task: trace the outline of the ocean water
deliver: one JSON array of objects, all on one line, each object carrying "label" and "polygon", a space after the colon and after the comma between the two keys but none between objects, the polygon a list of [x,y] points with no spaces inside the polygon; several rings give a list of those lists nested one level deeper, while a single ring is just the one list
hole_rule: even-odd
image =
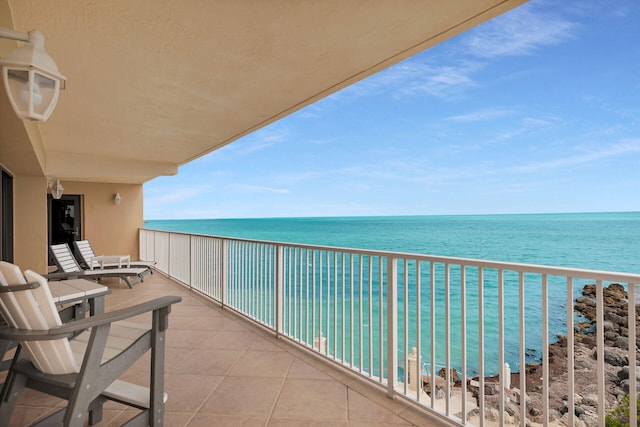
[{"label": "ocean water", "polygon": [[[640,257],[637,246],[640,241],[640,212],[614,213],[427,216],[294,218],[244,219],[153,220],[145,221],[146,228],[199,234],[293,243],[314,244],[350,248],[371,249],[510,262],[635,273],[640,274]],[[550,283],[549,297],[550,339],[566,332],[566,291],[562,285],[556,286]],[[538,361],[541,356],[540,312],[535,308],[527,312],[527,361]],[[489,335],[497,335],[497,321],[492,321],[492,302],[497,291],[487,288],[485,298],[487,318],[484,325],[488,335],[485,347],[489,353],[487,371],[497,370],[497,366],[491,366],[491,360],[497,360],[497,345]],[[507,325],[505,356],[514,371],[519,369],[517,346],[517,323]],[[517,280],[508,277],[505,283],[505,319],[517,319]],[[454,324],[459,319],[454,316],[452,320],[452,365],[459,363],[455,349],[460,327]],[[474,336],[470,333],[468,350],[471,373],[475,371]],[[526,295],[527,304],[536,307],[541,292],[534,287]],[[473,288],[468,288],[469,317],[473,319],[474,301]],[[442,359],[443,345],[438,345],[437,359]],[[452,295],[452,308],[455,313],[456,296]],[[444,335],[439,330],[438,341],[444,341]],[[576,285],[575,295],[579,294],[581,287]],[[423,354],[429,354],[429,348],[423,348]]]}]

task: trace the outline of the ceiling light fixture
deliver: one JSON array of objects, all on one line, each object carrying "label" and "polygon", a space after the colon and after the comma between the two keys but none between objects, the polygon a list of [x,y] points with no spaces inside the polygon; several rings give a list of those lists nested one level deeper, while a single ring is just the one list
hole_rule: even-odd
[{"label": "ceiling light fixture", "polygon": [[19,118],[46,121],[52,113],[57,101],[60,90],[65,88],[67,78],[60,73],[54,61],[44,50],[44,36],[37,30],[32,30],[27,35],[5,28],[0,28],[0,38],[10,39],[27,42],[26,44],[11,51],[0,59],[3,79],[6,91],[11,104]]},{"label": "ceiling light fixture", "polygon": [[48,179],[47,183],[49,188],[51,188],[51,194],[54,199],[59,199],[62,197],[64,189],[59,180],[60,179],[55,179],[55,181],[52,179]]}]

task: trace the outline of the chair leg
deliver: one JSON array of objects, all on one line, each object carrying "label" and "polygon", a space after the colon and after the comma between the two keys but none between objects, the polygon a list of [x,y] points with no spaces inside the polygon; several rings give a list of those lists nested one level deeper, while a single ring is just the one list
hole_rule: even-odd
[{"label": "chair leg", "polygon": [[122,278],[126,283],[130,289],[134,289],[133,288],[131,281],[125,276],[121,276],[121,280]]},{"label": "chair leg", "polygon": [[81,369],[76,381],[74,388],[69,397],[68,403],[64,418],[64,426],[69,427],[83,427],[85,417],[88,412],[93,401],[100,395],[100,391],[96,392],[95,386],[98,381],[99,369],[101,359],[110,329],[110,325],[102,325],[92,328],[91,334]]},{"label": "chair leg", "polygon": [[[4,426],[9,425],[18,397],[25,388],[27,380],[26,376],[15,372],[10,369],[8,373],[0,393],[0,425]],[[21,346],[18,346],[12,362],[12,366],[18,361],[25,358],[21,350]]]},{"label": "chair leg", "polygon": [[103,413],[103,404],[106,399],[99,397],[90,405],[89,410],[89,416],[88,425],[91,426],[97,424],[102,421]]},{"label": "chair leg", "polygon": [[9,365],[11,364],[11,360],[4,361],[4,356],[8,351],[17,346],[17,343],[11,341],[5,340],[0,340],[0,371],[5,371],[9,369]]},{"label": "chair leg", "polygon": [[149,422],[149,426],[159,426],[163,425],[164,413],[164,379],[165,357],[165,323],[167,314],[162,310],[158,310],[153,313],[153,327],[151,347],[150,395]]}]

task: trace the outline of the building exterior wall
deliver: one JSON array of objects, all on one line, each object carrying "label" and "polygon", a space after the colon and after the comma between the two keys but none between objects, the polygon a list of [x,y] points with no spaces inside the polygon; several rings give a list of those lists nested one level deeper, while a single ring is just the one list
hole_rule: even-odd
[{"label": "building exterior wall", "polygon": [[[86,183],[62,181],[66,194],[80,195],[82,199],[82,238],[90,240],[96,254],[117,254],[130,255],[132,260],[139,258],[138,229],[143,226],[143,186],[139,184]],[[47,273],[48,234],[47,229],[47,180],[43,177],[14,175],[14,262],[23,269],[30,269],[40,273]],[[113,196],[118,191],[122,198],[120,205],[115,205]]]},{"label": "building exterior wall", "polygon": [[[0,164],[13,178],[13,218],[14,262],[24,270],[29,269],[41,273],[48,272],[47,179],[45,170],[46,158],[40,123],[20,120],[13,111],[2,86],[0,96]],[[72,182],[61,178],[65,194],[81,195],[83,207],[82,216],[82,238],[90,240],[97,254],[130,254],[132,259],[138,259],[138,230],[143,224],[143,184],[123,184]],[[0,26],[13,29],[12,15],[7,0],[0,0]],[[0,57],[19,45],[16,41],[0,38]],[[122,201],[120,205],[114,204],[113,197],[116,192],[121,193]]]},{"label": "building exterior wall", "polygon": [[47,273],[47,201],[46,194],[47,182],[45,178],[40,176],[13,175],[14,190],[14,262],[24,270],[29,269],[41,273]]},{"label": "building exterior wall", "polygon": [[[82,238],[90,241],[97,255],[130,255],[132,260],[139,258],[138,229],[143,226],[143,184],[84,183],[80,182],[61,181],[64,188],[64,193],[71,195],[80,195],[82,199]],[[115,205],[114,196],[117,191],[122,197],[120,205]]]}]

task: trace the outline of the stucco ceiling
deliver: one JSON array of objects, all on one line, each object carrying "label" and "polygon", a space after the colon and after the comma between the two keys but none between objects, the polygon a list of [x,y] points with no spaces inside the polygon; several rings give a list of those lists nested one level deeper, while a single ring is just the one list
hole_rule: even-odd
[{"label": "stucco ceiling", "polygon": [[[45,48],[69,80],[49,121],[35,125],[36,131],[17,126],[18,138],[29,134],[33,153],[44,152],[38,158],[44,175],[69,180],[132,183],[142,183],[157,176],[175,174],[179,166],[235,140],[336,91],[521,4],[523,0],[129,0],[1,0],[10,11],[11,28],[24,33],[37,27],[45,36]],[[7,101],[0,101],[3,116]]]}]

